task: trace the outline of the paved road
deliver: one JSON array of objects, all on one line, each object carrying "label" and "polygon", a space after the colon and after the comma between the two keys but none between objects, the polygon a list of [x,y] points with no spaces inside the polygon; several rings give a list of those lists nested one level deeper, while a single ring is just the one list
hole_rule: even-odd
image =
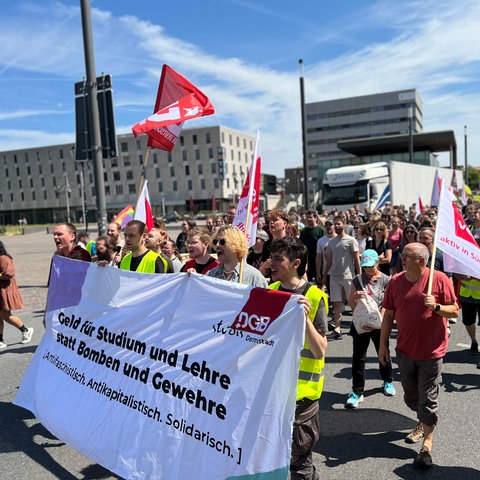
[{"label": "paved road", "polygon": [[[480,412],[480,371],[475,367],[480,358],[472,356],[467,352],[467,337],[462,324],[453,325],[450,346],[445,361],[441,399],[441,420],[436,430],[433,455],[436,464],[429,472],[419,472],[411,465],[419,446],[404,444],[405,434],[415,425],[414,416],[403,404],[401,388],[398,382],[398,370],[395,370],[396,397],[387,398],[381,393],[377,365],[372,346],[369,358],[365,401],[357,410],[344,410],[343,405],[350,387],[351,340],[348,336],[329,343],[325,389],[321,402],[320,420],[322,436],[315,449],[315,462],[323,480],[364,479],[443,479],[480,480],[479,460],[480,440],[479,426]],[[53,248],[53,239],[44,233],[36,233],[20,237],[0,237],[13,257],[17,271],[17,278],[27,307],[19,314],[28,325],[35,328],[33,343],[21,346],[19,332],[7,325],[5,329],[5,338],[10,347],[0,351],[1,378],[0,387],[0,480],[50,479],[111,479],[118,478],[53,437],[29,412],[11,404],[23,374],[43,334],[42,318],[46,297],[46,285],[49,264]],[[169,226],[170,235],[175,238],[179,228]],[[345,328],[350,317],[345,316]]]}]

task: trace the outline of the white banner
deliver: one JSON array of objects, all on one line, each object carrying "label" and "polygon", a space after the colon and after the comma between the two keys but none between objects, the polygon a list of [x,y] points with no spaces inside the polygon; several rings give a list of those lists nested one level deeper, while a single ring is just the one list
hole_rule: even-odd
[{"label": "white banner", "polygon": [[14,403],[32,411],[42,424],[61,440],[111,471],[127,479],[286,479],[289,465],[299,359],[304,337],[304,313],[296,298],[280,292],[231,283],[195,274],[145,275],[54,256],[47,303],[46,332],[25,374]]}]

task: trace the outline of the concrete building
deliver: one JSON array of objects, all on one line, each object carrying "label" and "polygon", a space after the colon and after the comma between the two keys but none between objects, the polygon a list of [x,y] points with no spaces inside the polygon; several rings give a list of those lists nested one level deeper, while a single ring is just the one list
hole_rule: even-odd
[{"label": "concrete building", "polygon": [[[180,214],[189,212],[191,204],[196,212],[212,209],[212,202],[218,211],[226,211],[228,204],[236,200],[241,191],[254,154],[255,137],[223,126],[184,129],[172,152],[151,149],[147,158],[147,136],[143,135],[136,138],[131,134],[117,135],[117,157],[104,160],[104,178],[108,220],[130,203],[134,206],[143,168],[147,179],[150,198],[155,214],[166,214],[175,210]],[[29,223],[55,223],[68,220],[78,222],[82,219],[84,208],[81,198],[85,198],[85,210],[89,224],[97,222],[93,166],[91,161],[75,162],[75,143],[67,144],[0,152],[0,225],[15,224],[24,219]]]},{"label": "concrete building", "polygon": [[[325,172],[330,168],[358,164],[364,160],[351,153],[339,148],[338,143],[350,140],[400,135],[408,135],[403,156],[408,155],[408,136],[411,127],[412,133],[423,132],[423,106],[421,98],[415,89],[408,89],[398,91],[310,103],[305,105],[306,123],[307,155],[307,176],[317,189],[320,185]],[[401,160],[400,157],[391,160],[408,161],[408,157]]]}]

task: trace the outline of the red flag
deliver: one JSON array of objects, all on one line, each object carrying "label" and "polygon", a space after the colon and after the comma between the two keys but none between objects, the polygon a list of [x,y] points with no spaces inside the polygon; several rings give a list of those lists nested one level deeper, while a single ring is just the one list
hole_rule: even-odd
[{"label": "red flag", "polygon": [[420,216],[422,213],[424,209],[424,207],[423,203],[419,194],[418,193],[416,205],[416,210],[417,216]]},{"label": "red flag", "polygon": [[154,227],[153,218],[147,184],[147,180],[145,180],[143,185],[142,190],[137,200],[134,217],[135,220],[139,220],[145,223],[149,232]]},{"label": "red flag", "polygon": [[239,227],[245,234],[250,248],[256,243],[256,234],[258,219],[260,188],[261,160],[260,149],[259,133],[257,133],[254,158],[250,167],[248,173],[237,207],[236,214],[231,225]]},{"label": "red flag", "polygon": [[160,80],[154,111],[154,115],[140,122],[132,128],[134,135],[145,133],[149,136],[148,146],[168,151],[172,150],[180,133],[183,122],[188,119],[214,114],[214,108],[207,96],[187,79],[164,63]]}]

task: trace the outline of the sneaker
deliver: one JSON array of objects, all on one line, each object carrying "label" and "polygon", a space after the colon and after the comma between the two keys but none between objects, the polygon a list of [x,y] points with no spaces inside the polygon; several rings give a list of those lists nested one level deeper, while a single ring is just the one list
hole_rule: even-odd
[{"label": "sneaker", "polygon": [[5,348],[8,346],[5,342],[1,341],[0,342],[0,349]]},{"label": "sneaker", "polygon": [[32,339],[33,334],[34,330],[33,328],[28,328],[27,331],[23,332],[22,333],[22,341],[19,343],[24,344],[25,344],[29,343]]},{"label": "sneaker", "polygon": [[363,395],[359,395],[354,392],[350,392],[348,396],[348,398],[345,404],[345,408],[357,408],[359,404],[360,403],[364,401],[364,397]]},{"label": "sneaker", "polygon": [[432,466],[433,462],[432,455],[431,455],[429,447],[425,446],[423,446],[416,458],[414,462],[416,466],[420,467],[421,468],[429,468]]},{"label": "sneaker", "polygon": [[449,320],[448,318],[448,323],[451,324],[456,324],[457,322],[457,318],[450,318]]},{"label": "sneaker", "polygon": [[335,330],[335,324],[332,322],[328,322],[328,331],[330,332]]},{"label": "sneaker", "polygon": [[424,436],[423,425],[420,421],[415,428],[406,436],[405,441],[407,443],[411,444],[419,442],[423,437]]},{"label": "sneaker", "polygon": [[474,355],[478,355],[479,353],[478,347],[478,343],[476,342],[472,342],[471,346],[469,350],[470,354]]},{"label": "sneaker", "polygon": [[326,339],[331,340],[338,340],[343,338],[343,337],[342,333],[335,330],[334,330],[325,336],[328,338]]},{"label": "sneaker", "polygon": [[389,396],[394,396],[396,393],[396,391],[393,385],[393,383],[389,382],[384,382],[383,385],[383,391],[384,395]]}]

